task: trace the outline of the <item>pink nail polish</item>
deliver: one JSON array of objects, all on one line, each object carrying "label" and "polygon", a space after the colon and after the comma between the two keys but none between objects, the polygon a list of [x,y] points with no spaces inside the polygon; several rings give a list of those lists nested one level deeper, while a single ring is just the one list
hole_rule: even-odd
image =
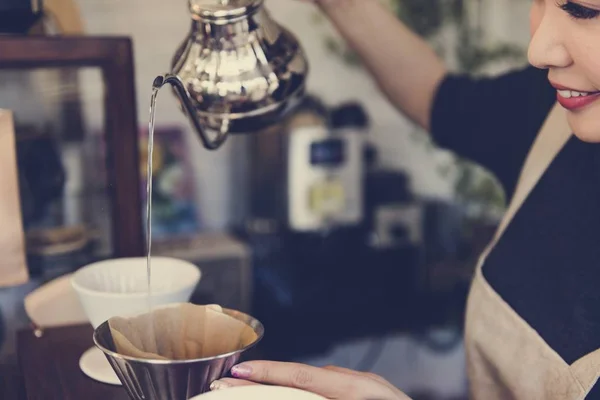
[{"label": "pink nail polish", "polygon": [[251,376],[252,370],[249,366],[241,364],[233,367],[231,371],[232,375],[237,378],[247,378]]}]

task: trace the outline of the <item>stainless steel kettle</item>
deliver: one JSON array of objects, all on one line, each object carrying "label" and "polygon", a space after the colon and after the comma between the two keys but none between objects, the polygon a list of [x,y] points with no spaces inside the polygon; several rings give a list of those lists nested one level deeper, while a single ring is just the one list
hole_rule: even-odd
[{"label": "stainless steel kettle", "polygon": [[296,103],[303,96],[308,70],[308,64],[303,50],[297,39],[288,31],[273,20],[261,0],[189,0],[189,7],[192,17],[192,26],[189,34],[177,51],[173,59],[171,73],[156,77],[153,87],[158,88],[167,83],[173,86],[183,108],[200,137],[204,146],[211,150],[219,148],[230,133],[242,133],[259,131],[279,121]]}]

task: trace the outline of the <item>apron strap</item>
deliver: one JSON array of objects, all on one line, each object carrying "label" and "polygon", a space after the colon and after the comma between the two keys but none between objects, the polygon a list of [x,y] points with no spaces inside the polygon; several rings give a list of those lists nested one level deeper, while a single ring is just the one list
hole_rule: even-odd
[{"label": "apron strap", "polygon": [[19,193],[19,185],[16,146],[16,138],[12,112],[0,109],[0,186],[2,190],[0,194],[0,221],[2,221],[2,229],[0,233],[0,248],[2,252],[2,258],[0,262],[0,288],[20,285],[28,282],[29,278],[25,253],[25,238],[23,230],[22,215]]},{"label": "apron strap", "polygon": [[566,111],[557,103],[552,109],[541,128],[534,142],[526,159],[519,178],[515,192],[508,208],[492,240],[483,253],[479,261],[480,266],[489,253],[496,244],[523,203],[554,159],[572,135],[567,119]]}]

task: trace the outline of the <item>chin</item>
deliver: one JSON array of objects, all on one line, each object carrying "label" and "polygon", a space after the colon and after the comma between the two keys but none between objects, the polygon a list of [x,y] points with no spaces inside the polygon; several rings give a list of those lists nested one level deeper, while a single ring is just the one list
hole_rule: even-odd
[{"label": "chin", "polygon": [[573,131],[574,135],[583,141],[593,143],[600,143],[600,107],[597,105],[588,109],[576,112],[568,112],[568,121],[570,126]]}]

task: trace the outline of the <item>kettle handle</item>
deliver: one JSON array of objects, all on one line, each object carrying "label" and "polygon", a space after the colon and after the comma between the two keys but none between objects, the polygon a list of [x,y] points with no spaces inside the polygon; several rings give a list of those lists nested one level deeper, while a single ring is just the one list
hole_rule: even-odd
[{"label": "kettle handle", "polygon": [[209,150],[216,150],[224,143],[228,136],[228,121],[224,120],[218,133],[214,138],[210,138],[207,134],[204,127],[200,123],[198,119],[194,117],[196,112],[195,108],[191,101],[191,97],[180,78],[174,74],[165,74],[155,78],[152,89],[157,90],[168,83],[174,88],[183,106],[184,110],[199,136],[205,148]]}]

